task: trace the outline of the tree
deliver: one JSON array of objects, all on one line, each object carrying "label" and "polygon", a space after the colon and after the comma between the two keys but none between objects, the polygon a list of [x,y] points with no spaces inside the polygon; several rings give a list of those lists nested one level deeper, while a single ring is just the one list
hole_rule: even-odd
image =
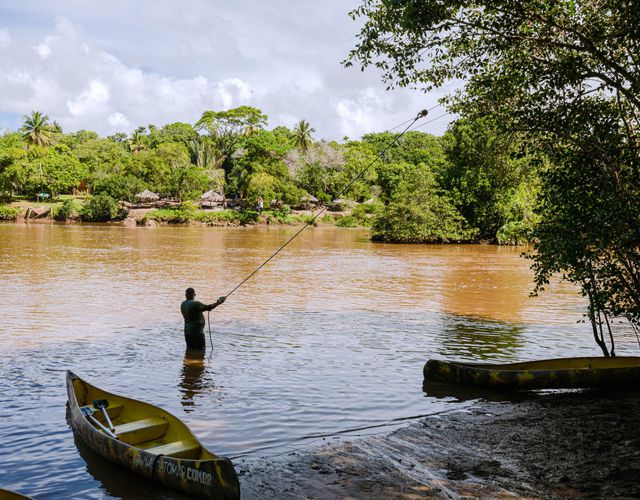
[{"label": "tree", "polygon": [[114,218],[118,213],[118,206],[115,200],[106,194],[97,194],[99,195],[89,197],[85,201],[80,210],[80,217],[82,221],[95,222],[106,222]]},{"label": "tree", "polygon": [[433,243],[470,240],[475,235],[475,231],[469,228],[464,219],[459,213],[446,195],[441,190],[433,173],[429,168],[422,164],[417,166],[407,165],[397,190],[389,204],[385,206],[374,219],[372,227],[372,239],[379,241],[402,243]]},{"label": "tree", "polygon": [[128,141],[129,149],[133,154],[137,154],[141,151],[147,148],[148,144],[148,138],[145,134],[145,127],[140,127],[132,133],[131,137]]},{"label": "tree", "polygon": [[[603,331],[611,333],[611,317],[627,317],[635,328],[640,327],[640,233],[637,229],[640,212],[640,94],[639,43],[640,9],[626,0],[541,2],[429,0],[367,0],[351,14],[366,18],[358,42],[345,64],[376,65],[389,86],[419,86],[428,90],[454,78],[466,81],[464,88],[449,98],[451,109],[468,116],[492,115],[502,131],[526,133],[527,140],[550,158],[541,183],[542,208],[534,259],[537,289],[541,291],[555,271],[581,286],[582,293],[589,298],[589,315],[598,344],[606,356],[614,352],[613,335],[608,335],[610,348],[605,345]],[[607,203],[593,203],[595,199],[607,194]]]},{"label": "tree", "polygon": [[199,167],[209,170],[214,170],[219,168],[222,166],[225,157],[221,154],[212,141],[207,137],[196,135],[196,137],[188,141],[187,145],[190,153],[192,163]]},{"label": "tree", "polygon": [[294,140],[297,147],[304,151],[306,151],[311,143],[312,139],[311,134],[315,131],[306,120],[302,119],[296,125],[293,130]]},{"label": "tree", "polygon": [[533,207],[533,200],[529,200],[532,207],[521,206],[521,214],[515,213],[518,209],[511,203],[516,194],[520,195],[519,203],[524,203],[526,191],[521,185],[532,185],[536,183],[535,160],[527,151],[519,133],[499,133],[495,124],[489,117],[472,119],[464,118],[457,121],[451,126],[448,133],[451,137],[447,149],[451,165],[444,174],[444,185],[450,193],[454,203],[471,226],[478,229],[480,238],[487,240],[495,240],[498,232],[505,224],[522,221],[526,217],[530,218]]},{"label": "tree", "polygon": [[191,124],[179,122],[166,124],[160,130],[150,125],[149,127],[150,135],[150,143],[152,147],[157,147],[157,145],[166,142],[180,142],[187,146],[192,141],[198,138],[198,133]]},{"label": "tree", "polygon": [[39,111],[32,111],[31,116],[23,115],[23,124],[20,130],[28,144],[38,146],[48,146],[52,144],[56,130],[55,126],[49,123],[49,117],[43,114]]},{"label": "tree", "polygon": [[[261,110],[248,106],[241,106],[225,111],[205,111],[202,115],[200,119],[196,124],[196,128],[207,131],[220,151],[224,156],[223,168],[228,176],[233,166],[232,154],[236,152],[244,137],[252,135],[256,131],[266,125],[267,121],[267,115],[263,114]],[[247,130],[252,131],[247,134]]]},{"label": "tree", "polygon": [[144,190],[146,186],[142,180],[130,174],[125,175],[117,174],[103,174],[92,179],[91,184],[93,194],[104,194],[109,196],[115,200],[122,201],[134,202],[136,194]]}]

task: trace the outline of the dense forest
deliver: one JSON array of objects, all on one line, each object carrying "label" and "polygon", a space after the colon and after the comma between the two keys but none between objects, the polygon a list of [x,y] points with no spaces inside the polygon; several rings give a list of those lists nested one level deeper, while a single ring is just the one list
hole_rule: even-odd
[{"label": "dense forest", "polygon": [[[315,199],[327,205],[362,170],[372,165],[338,200],[349,213],[339,221],[342,226],[372,225],[372,236],[377,240],[403,242],[493,241],[512,243],[525,240],[535,220],[534,210],[539,160],[530,154],[518,135],[498,135],[490,119],[457,120],[442,137],[411,130],[394,143],[398,135],[388,132],[366,134],[361,140],[326,141],[313,139],[314,129],[303,119],[292,129],[281,126],[268,130],[267,116],[258,108],[244,106],[224,111],[206,111],[196,124],[180,123],[141,127],[129,135],[121,133],[106,137],[87,130],[65,133],[60,126],[38,111],[24,117],[21,129],[0,136],[0,200],[6,204],[21,198],[34,199],[42,192],[56,199],[68,193],[86,196],[80,215],[89,221],[118,217],[118,202],[135,202],[136,194],[146,189],[184,204],[183,211],[196,209],[192,202],[210,189],[238,201],[239,210],[252,211],[259,196],[263,198],[266,207],[276,203],[280,210],[299,207],[302,200]],[[62,220],[73,214],[71,200],[58,211]],[[16,213],[4,207],[6,217]]]}]

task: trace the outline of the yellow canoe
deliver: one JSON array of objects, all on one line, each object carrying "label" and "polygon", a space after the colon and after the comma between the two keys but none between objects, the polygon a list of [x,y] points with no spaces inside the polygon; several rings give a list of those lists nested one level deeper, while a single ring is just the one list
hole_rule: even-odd
[{"label": "yellow canoe", "polygon": [[147,403],[109,393],[89,384],[68,370],[66,379],[70,420],[73,429],[90,448],[104,458],[121,465],[150,479],[200,498],[232,500],[240,499],[240,486],[234,467],[229,459],[217,456],[204,448],[184,423],[166,411]]},{"label": "yellow canoe", "polygon": [[502,364],[482,364],[450,361],[430,360],[424,365],[424,381],[443,382],[472,386],[520,389],[581,388],[600,387],[613,389],[634,386],[640,388],[640,357],[617,357],[613,358],[597,357],[577,357]]},{"label": "yellow canoe", "polygon": [[31,497],[26,496],[16,492],[9,490],[0,488],[0,500],[31,500]]}]

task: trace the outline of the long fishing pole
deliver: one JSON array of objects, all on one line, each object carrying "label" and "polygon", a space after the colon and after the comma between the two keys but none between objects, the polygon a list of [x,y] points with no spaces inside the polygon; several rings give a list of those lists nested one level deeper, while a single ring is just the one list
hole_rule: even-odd
[{"label": "long fishing pole", "polygon": [[402,137],[418,120],[427,116],[428,110],[422,110],[412,119],[410,124],[399,134],[395,137],[393,141],[382,151],[364,168],[340,191],[333,197],[330,203],[325,205],[314,215],[312,219],[306,222],[304,226],[300,229],[283,244],[267,259],[229,292],[226,296],[227,298],[232,294],[252,277],[293,241],[299,235],[308,227],[314,223],[320,215],[326,211],[329,205],[341,196],[345,192],[373,166],[375,162],[382,158],[387,151],[396,144]]},{"label": "long fishing pole", "polygon": [[[377,161],[383,158],[385,153],[395,145],[396,145],[406,132],[419,120],[427,116],[429,111],[425,109],[420,111],[410,122],[401,133],[400,133],[388,144],[386,148],[382,151],[364,168],[341,190],[333,197],[330,203],[325,205],[300,229],[283,244],[268,258],[262,263],[227,294],[226,293],[225,299],[231,295],[266,265],[308,227],[314,223],[321,214],[325,212],[330,205],[344,193],[374,165]],[[210,318],[208,313],[208,330],[211,347],[213,347],[210,324]],[[438,106],[434,106],[432,109]]]}]

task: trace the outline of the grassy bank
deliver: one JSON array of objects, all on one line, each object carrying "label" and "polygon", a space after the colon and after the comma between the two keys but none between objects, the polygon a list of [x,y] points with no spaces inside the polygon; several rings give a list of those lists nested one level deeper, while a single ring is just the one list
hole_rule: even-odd
[{"label": "grassy bank", "polygon": [[163,224],[179,224],[198,223],[208,225],[240,225],[261,224],[300,225],[310,223],[328,225],[335,225],[339,227],[370,227],[370,217],[368,207],[358,207],[352,211],[344,212],[325,212],[315,222],[313,213],[308,211],[300,212],[293,211],[287,206],[277,209],[270,209],[262,211],[229,209],[219,210],[203,210],[190,201],[174,208],[142,209],[133,208],[129,210],[114,202],[105,206],[93,206],[100,196],[83,198],[66,195],[50,201],[40,202],[24,199],[17,199],[9,205],[0,205],[0,220],[15,221],[22,217],[28,210],[45,207],[51,209],[55,220],[62,221],[97,221],[101,222],[114,221],[122,221],[128,217],[135,219],[138,224],[146,225],[152,221]]},{"label": "grassy bank", "polygon": [[263,223],[270,224],[279,224],[294,225],[305,224],[312,221],[313,216],[306,214],[298,214],[283,210],[270,210],[259,213],[255,211],[223,210],[214,211],[192,210],[177,208],[175,209],[161,209],[153,210],[147,213],[142,220],[143,224],[148,220],[165,223],[200,223],[214,225],[242,225]]}]

